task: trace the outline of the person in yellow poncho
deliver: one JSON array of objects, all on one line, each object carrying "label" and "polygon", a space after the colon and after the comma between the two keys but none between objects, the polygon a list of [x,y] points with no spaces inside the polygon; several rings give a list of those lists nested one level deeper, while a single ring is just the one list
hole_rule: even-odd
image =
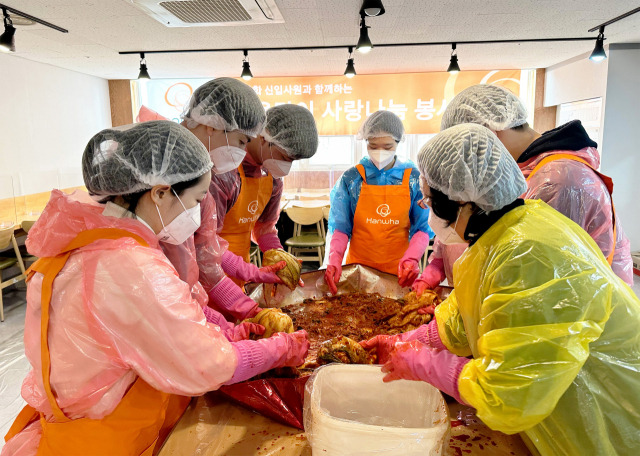
[{"label": "person in yellow poncho", "polygon": [[593,239],[579,226],[540,200],[520,200],[526,184],[516,163],[491,131],[479,125],[462,124],[443,131],[423,147],[418,157],[425,200],[432,210],[431,226],[441,239],[459,237],[470,245],[453,267],[455,290],[436,310],[436,321],[413,332],[396,336],[378,337],[362,344],[367,348],[377,347],[383,355],[385,382],[398,379],[423,380],[476,409],[478,415],[490,428],[509,434],[520,433],[533,453],[543,455],[639,455],[640,447],[640,301],[630,288],[613,272]]}]

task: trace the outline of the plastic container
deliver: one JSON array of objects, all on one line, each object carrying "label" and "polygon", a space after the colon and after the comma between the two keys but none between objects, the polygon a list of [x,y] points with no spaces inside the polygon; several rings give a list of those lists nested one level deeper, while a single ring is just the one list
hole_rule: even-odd
[{"label": "plastic container", "polygon": [[442,455],[449,438],[450,426],[447,407],[442,395],[437,389],[425,382],[400,380],[383,384],[381,366],[332,364],[317,369],[305,386],[304,417],[305,430],[314,455],[335,456],[395,455],[409,456]]}]

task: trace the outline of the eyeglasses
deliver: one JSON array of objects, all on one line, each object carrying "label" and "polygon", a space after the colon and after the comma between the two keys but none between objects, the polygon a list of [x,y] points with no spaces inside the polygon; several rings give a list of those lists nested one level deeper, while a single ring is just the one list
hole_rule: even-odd
[{"label": "eyeglasses", "polygon": [[431,205],[431,197],[423,197],[422,199],[418,201],[418,205],[423,209],[429,209]]}]

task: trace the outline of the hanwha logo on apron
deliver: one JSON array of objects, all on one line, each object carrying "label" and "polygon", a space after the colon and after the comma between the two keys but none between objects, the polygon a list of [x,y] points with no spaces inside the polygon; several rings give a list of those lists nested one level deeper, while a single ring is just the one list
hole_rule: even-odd
[{"label": "hanwha logo on apron", "polygon": [[257,212],[258,208],[258,202],[257,200],[253,200],[248,206],[248,210],[251,214],[255,214]]},{"label": "hanwha logo on apron", "polygon": [[383,204],[379,206],[378,206],[376,210],[376,213],[382,217],[387,217],[391,212],[388,204]]}]

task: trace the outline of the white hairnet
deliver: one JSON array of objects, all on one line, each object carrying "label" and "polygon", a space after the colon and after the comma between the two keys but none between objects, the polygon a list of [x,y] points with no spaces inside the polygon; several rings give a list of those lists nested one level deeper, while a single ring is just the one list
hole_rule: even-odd
[{"label": "white hairnet", "polygon": [[468,123],[455,126],[441,132],[424,145],[418,155],[419,168],[429,186],[445,194],[452,200],[462,202],[473,202],[486,212],[497,210],[512,202],[528,189],[523,175],[515,161],[495,135],[483,126]]},{"label": "white hairnet", "polygon": [[262,134],[268,142],[273,143],[285,151],[288,157],[295,160],[311,158],[316,152],[318,148],[319,139],[316,124],[312,113],[307,109],[301,106],[292,104],[285,104],[270,108],[266,113],[266,123]]},{"label": "white hairnet", "polygon": [[87,144],[82,159],[83,179],[88,190],[92,195],[101,196],[124,195],[152,188],[156,185],[171,185],[196,179],[212,169],[212,164],[209,154],[200,140],[184,127],[172,121],[150,121],[142,123],[104,130],[95,135]]},{"label": "white hairnet", "polygon": [[357,135],[357,139],[363,139],[367,140],[371,138],[390,136],[394,138],[397,142],[401,142],[404,138],[404,127],[401,119],[391,111],[381,110],[375,112],[368,117],[362,125]]},{"label": "white hairnet", "polygon": [[194,128],[199,124],[206,125],[219,130],[232,131],[238,131],[250,137],[256,137],[262,130],[265,119],[265,111],[260,99],[252,88],[243,82],[230,78],[216,78],[197,88],[186,106],[182,116],[189,128]]},{"label": "white hairnet", "polygon": [[522,125],[527,122],[527,112],[525,106],[517,96],[507,89],[496,85],[479,84],[469,87],[455,96],[444,112],[441,122],[441,131],[461,123],[473,123],[482,125],[494,131],[501,131]]}]

